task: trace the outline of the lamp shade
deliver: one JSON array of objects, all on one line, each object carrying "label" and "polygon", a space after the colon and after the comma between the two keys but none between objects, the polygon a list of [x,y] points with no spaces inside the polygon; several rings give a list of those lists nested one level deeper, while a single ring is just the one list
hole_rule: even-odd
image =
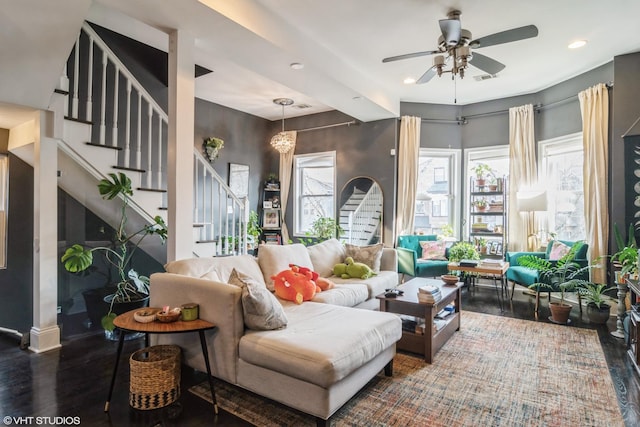
[{"label": "lamp shade", "polygon": [[546,191],[518,191],[516,195],[517,208],[519,212],[524,212],[547,211],[547,195]]}]

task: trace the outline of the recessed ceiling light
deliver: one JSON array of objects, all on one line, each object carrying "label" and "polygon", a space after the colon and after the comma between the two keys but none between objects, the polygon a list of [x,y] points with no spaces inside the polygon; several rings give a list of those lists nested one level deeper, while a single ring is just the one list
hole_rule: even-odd
[{"label": "recessed ceiling light", "polygon": [[415,84],[416,80],[416,79],[412,77],[408,77],[403,80],[404,84],[408,84],[407,85],[411,84]]},{"label": "recessed ceiling light", "polygon": [[295,62],[290,64],[290,67],[295,70],[300,70],[304,68],[304,64]]},{"label": "recessed ceiling light", "polygon": [[568,48],[571,49],[576,49],[584,46],[588,42],[585,40],[576,40],[568,45]]}]

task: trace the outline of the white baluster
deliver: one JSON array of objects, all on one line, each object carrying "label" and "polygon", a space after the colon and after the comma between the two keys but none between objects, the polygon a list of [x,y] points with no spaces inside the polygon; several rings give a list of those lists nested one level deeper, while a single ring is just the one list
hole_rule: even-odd
[{"label": "white baluster", "polygon": [[106,126],[105,122],[106,108],[106,72],[108,60],[107,53],[103,51],[102,60],[102,71],[101,94],[101,102],[100,125],[100,136],[99,143],[104,146],[105,143],[105,138]]},{"label": "white baluster", "polygon": [[147,188],[152,188],[152,181],[151,183],[152,175],[152,171],[153,169],[151,164],[152,162],[152,112],[153,114],[151,103],[148,106],[148,126],[147,151],[147,166],[146,170],[147,170],[146,178]]},{"label": "white baluster", "polygon": [[142,95],[140,91],[138,91],[138,104],[137,109],[138,107],[137,113],[138,111],[137,118],[137,133],[136,144],[137,142],[136,151],[136,169],[141,169],[141,129],[142,125],[141,121],[142,99]]},{"label": "white baluster", "polygon": [[118,126],[119,104],[119,86],[120,68],[116,64],[115,69],[114,96],[113,95],[114,102],[113,126],[112,129],[112,146],[117,148],[118,144]]},{"label": "white baluster", "polygon": [[[69,80],[67,66],[67,62],[65,62],[63,69],[63,74],[61,77],[60,88],[68,92],[69,90]],[[69,95],[67,95],[64,99],[64,114],[67,115],[69,114]]]},{"label": "white baluster", "polygon": [[127,95],[126,118],[126,129],[125,142],[124,163],[125,167],[129,167],[130,161],[130,149],[131,127],[131,94],[132,88],[131,81],[127,79]]},{"label": "white baluster", "polygon": [[93,38],[89,35],[89,48],[88,67],[87,90],[86,113],[86,121],[92,121],[92,100],[93,92],[92,88],[93,84],[93,66],[94,46],[94,42]]},{"label": "white baluster", "polygon": [[80,39],[80,35],[78,35],[75,46],[74,55],[74,73],[73,77],[74,81],[73,90],[72,104],[72,108],[71,117],[77,120],[78,116],[78,108],[79,76],[79,59]]},{"label": "white baluster", "polygon": [[163,139],[162,135],[164,134],[162,132],[163,122],[162,118],[159,114],[158,137],[158,142],[157,146],[158,155],[157,178],[157,188],[163,188],[162,177],[162,164],[163,166],[162,157]]}]

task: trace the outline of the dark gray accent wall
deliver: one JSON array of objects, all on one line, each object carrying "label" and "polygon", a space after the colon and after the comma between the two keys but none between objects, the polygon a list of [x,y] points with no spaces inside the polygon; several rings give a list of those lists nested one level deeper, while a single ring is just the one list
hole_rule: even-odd
[{"label": "dark gray accent wall", "polygon": [[[640,71],[640,53],[636,53],[614,57],[614,97],[612,105],[613,112],[611,125],[612,129],[610,159],[612,165],[610,177],[611,183],[610,205],[611,209],[611,224],[615,223],[619,224],[621,230],[626,230],[633,218],[626,218],[624,213],[628,211],[626,205],[634,202],[626,198],[624,194],[631,194],[631,191],[626,192],[625,187],[630,181],[625,182],[625,172],[630,175],[634,171],[625,171],[623,167],[625,154],[625,144],[622,138],[623,133],[627,132],[634,122],[640,115],[640,85],[639,81]],[[640,122],[629,133],[629,135],[640,135]]]},{"label": "dark gray accent wall", "polygon": [[0,326],[28,333],[32,325],[33,311],[32,300],[33,290],[33,168],[14,155],[9,154],[9,199],[7,269],[0,269],[0,292],[2,296],[0,300]]},{"label": "dark gray accent wall", "polygon": [[[295,154],[304,154],[336,150],[337,188],[339,192],[351,178],[363,176],[370,177],[376,180],[382,188],[384,200],[383,215],[384,226],[383,240],[388,246],[393,246],[392,228],[395,203],[395,158],[389,153],[395,148],[398,131],[398,120],[388,119],[347,126],[342,126],[298,132]],[[288,119],[286,121],[286,130],[300,130],[350,121],[354,118],[337,111],[323,113]],[[287,208],[286,222],[292,238],[293,224],[293,199],[289,197]],[[267,142],[265,145],[270,153],[271,167],[270,171],[278,171],[279,155],[269,147]],[[280,130],[281,122],[272,122],[268,141],[271,136]]]},{"label": "dark gray accent wall", "polygon": [[250,168],[249,197],[250,208],[256,211],[261,189],[261,183],[270,171],[270,161],[264,152],[267,152],[269,121],[261,118],[200,99],[195,99],[195,137],[194,146],[202,152],[202,144],[206,138],[214,136],[224,140],[224,146],[216,160],[212,164],[217,173],[228,182],[229,163],[248,164]]}]

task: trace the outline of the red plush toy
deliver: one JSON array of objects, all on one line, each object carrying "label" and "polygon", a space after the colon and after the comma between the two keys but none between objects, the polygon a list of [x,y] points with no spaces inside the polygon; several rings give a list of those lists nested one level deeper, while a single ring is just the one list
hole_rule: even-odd
[{"label": "red plush toy", "polygon": [[298,266],[294,264],[289,264],[289,266],[293,271],[301,273],[306,275],[311,274],[311,279],[315,282],[316,286],[316,293],[330,289],[332,289],[335,285],[331,280],[321,277],[320,278],[318,273],[309,269],[310,268]]},{"label": "red plush toy", "polygon": [[291,269],[282,271],[276,275],[271,277],[274,282],[275,293],[279,297],[286,300],[293,301],[300,304],[304,301],[311,300],[315,295],[317,286],[313,278],[313,272],[307,268],[291,265]]}]

